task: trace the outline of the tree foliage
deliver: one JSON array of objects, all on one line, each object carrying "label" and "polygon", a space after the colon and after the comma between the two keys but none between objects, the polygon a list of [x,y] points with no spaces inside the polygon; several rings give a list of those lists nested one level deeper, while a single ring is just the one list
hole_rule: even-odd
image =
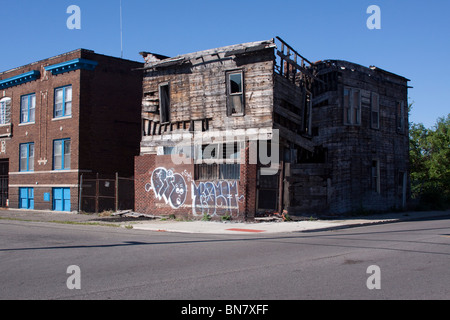
[{"label": "tree foliage", "polygon": [[435,125],[431,128],[425,128],[422,123],[416,124],[411,122],[409,131],[410,145],[410,169],[412,185],[412,194],[413,198],[419,198],[423,201],[433,203],[439,207],[446,207],[450,202],[450,113],[445,117],[438,118]]}]

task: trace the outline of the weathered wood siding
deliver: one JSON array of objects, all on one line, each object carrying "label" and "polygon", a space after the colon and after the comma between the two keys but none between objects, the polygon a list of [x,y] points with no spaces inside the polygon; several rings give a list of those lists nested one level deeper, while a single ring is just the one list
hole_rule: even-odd
[{"label": "weathered wood siding", "polygon": [[[172,146],[182,139],[181,133],[198,136],[216,134],[222,137],[224,131],[245,133],[247,129],[264,129],[271,133],[272,127],[273,97],[273,71],[274,67],[273,50],[269,48],[251,54],[226,56],[226,51],[210,53],[197,53],[196,57],[187,56],[188,61],[182,64],[154,70],[148,70],[144,76],[143,89],[144,95],[142,113],[144,134],[141,144],[141,153],[154,153],[156,147],[161,145]],[[242,70],[244,75],[245,112],[243,116],[227,116],[227,103],[226,72],[231,70]],[[170,89],[170,124],[160,124],[159,103],[159,85],[163,83],[169,83]]]},{"label": "weathered wood siding", "polygon": [[[403,189],[400,174],[409,170],[408,145],[407,79],[377,70],[342,61],[336,62],[325,62],[319,65],[319,77],[327,81],[325,85],[318,83],[314,86],[313,115],[313,141],[316,146],[321,146],[326,152],[325,161],[329,170],[326,174],[314,175],[321,178],[317,183],[318,193],[327,204],[326,208],[321,207],[320,211],[335,214],[350,212],[382,211],[403,206]],[[356,125],[344,125],[343,93],[345,87],[359,89],[361,93],[361,123]],[[290,186],[294,206],[293,211],[308,211],[304,204],[314,200],[306,195],[305,186],[310,189],[311,177],[302,180],[297,177],[294,184]],[[373,92],[379,95],[379,128],[371,128],[371,98]],[[405,110],[403,119],[405,126],[402,132],[397,131],[397,114],[396,103],[403,100]],[[379,161],[379,193],[372,181],[372,161]],[[318,209],[313,204],[310,209]],[[318,163],[317,168],[323,165]]]}]

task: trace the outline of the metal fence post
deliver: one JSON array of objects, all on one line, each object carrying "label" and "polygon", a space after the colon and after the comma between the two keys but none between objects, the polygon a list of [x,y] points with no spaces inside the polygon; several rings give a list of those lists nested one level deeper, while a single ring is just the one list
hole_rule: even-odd
[{"label": "metal fence post", "polygon": [[116,213],[119,209],[119,198],[118,200],[119,194],[119,177],[118,172],[116,172],[115,177],[115,209]]},{"label": "metal fence post", "polygon": [[80,177],[79,194],[79,199],[78,210],[79,214],[81,211],[82,201],[82,197],[83,181],[83,174],[81,174]]}]

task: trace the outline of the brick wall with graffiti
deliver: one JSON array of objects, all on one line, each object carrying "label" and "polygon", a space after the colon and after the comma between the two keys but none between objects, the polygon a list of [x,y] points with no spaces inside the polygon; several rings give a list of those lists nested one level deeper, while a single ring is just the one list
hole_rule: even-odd
[{"label": "brick wall with graffiti", "polygon": [[196,181],[194,174],[194,164],[184,164],[174,165],[169,155],[143,155],[135,158],[135,212],[151,214],[162,216],[169,215],[197,218],[208,216],[214,219],[225,217],[238,220],[244,220],[254,216],[256,197],[256,165],[240,164],[240,180],[213,180],[209,181],[203,180]]}]

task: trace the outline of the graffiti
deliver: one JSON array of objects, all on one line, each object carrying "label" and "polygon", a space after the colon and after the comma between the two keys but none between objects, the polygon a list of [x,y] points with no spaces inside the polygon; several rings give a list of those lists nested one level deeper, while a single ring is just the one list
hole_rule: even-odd
[{"label": "graffiti", "polygon": [[185,170],[180,174],[184,176],[185,176],[188,181],[191,181],[192,180],[192,176],[191,173],[187,172],[187,170]]},{"label": "graffiti", "polygon": [[152,189],[156,200],[162,200],[174,209],[178,209],[185,204],[187,197],[188,189],[185,178],[191,182],[191,190],[192,210],[193,216],[201,216],[205,214],[211,216],[234,216],[239,214],[239,203],[244,202],[244,195],[239,196],[237,181],[199,182],[196,184],[192,178],[191,174],[185,170],[181,174],[167,169],[163,167],[159,167],[152,171],[150,182],[145,185],[145,191],[149,193]]},{"label": "graffiti", "polygon": [[187,188],[186,183],[182,175],[175,173],[171,170],[167,170],[161,167],[155,169],[152,174],[150,184],[146,184],[145,189],[148,193],[152,189],[156,198],[159,200],[163,199],[165,203],[170,205],[172,208],[176,209],[182,206],[186,200],[187,194]]},{"label": "graffiti", "polygon": [[212,216],[219,215],[223,216],[226,215],[232,216],[239,213],[239,202],[243,202],[244,198],[244,195],[239,196],[238,192],[237,181],[220,181],[216,183],[210,182],[201,182],[197,185],[191,180],[191,191],[193,215],[195,216],[204,215],[208,215]]}]

